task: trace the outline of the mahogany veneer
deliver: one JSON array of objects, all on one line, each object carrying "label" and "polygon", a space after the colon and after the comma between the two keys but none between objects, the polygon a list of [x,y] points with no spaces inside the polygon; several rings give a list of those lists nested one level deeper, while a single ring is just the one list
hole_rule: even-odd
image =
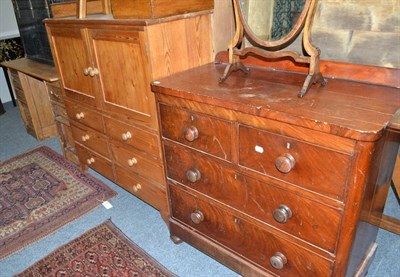
[{"label": "mahogany veneer", "polygon": [[[378,228],[368,222],[382,213],[400,140],[400,134],[396,124],[400,105],[400,92],[398,88],[330,78],[326,87],[313,86],[304,98],[299,99],[296,95],[304,80],[304,74],[252,67],[248,76],[236,71],[221,85],[217,82],[225,68],[225,64],[209,64],[155,81],[152,88],[156,95],[168,184],[169,203],[171,208],[170,223],[171,236],[175,241],[184,240],[245,276],[271,275],[288,276],[349,276],[365,274],[376,247],[375,241]],[[329,69],[333,64],[323,62]]]}]

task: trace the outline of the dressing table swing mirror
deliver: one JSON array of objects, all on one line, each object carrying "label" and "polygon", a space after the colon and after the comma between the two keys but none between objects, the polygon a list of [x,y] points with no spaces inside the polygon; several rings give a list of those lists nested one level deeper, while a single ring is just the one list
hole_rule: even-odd
[{"label": "dressing table swing mirror", "polygon": [[[298,63],[309,64],[309,71],[302,87],[298,93],[298,97],[302,98],[307,92],[312,84],[318,83],[322,85],[327,84],[321,73],[319,64],[320,56],[320,50],[313,45],[311,39],[311,30],[315,9],[317,4],[317,0],[267,0],[263,1],[255,0],[233,0],[234,12],[236,31],[229,45],[229,62],[218,82],[222,83],[228,78],[232,71],[242,70],[247,75],[250,69],[246,67],[240,62],[240,57],[244,57],[251,53],[269,59],[276,60],[289,57]],[[303,49],[306,55],[302,55],[292,50],[285,50],[297,37],[303,30],[302,39],[302,43]],[[252,46],[246,48],[244,38],[248,39]]]}]

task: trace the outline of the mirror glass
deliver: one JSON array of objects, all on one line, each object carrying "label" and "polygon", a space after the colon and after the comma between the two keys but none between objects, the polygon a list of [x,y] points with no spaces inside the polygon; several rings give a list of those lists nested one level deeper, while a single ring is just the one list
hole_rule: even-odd
[{"label": "mirror glass", "polygon": [[287,36],[296,24],[304,8],[306,0],[240,0],[240,8],[242,15],[249,27],[256,37],[264,41],[277,41]]}]

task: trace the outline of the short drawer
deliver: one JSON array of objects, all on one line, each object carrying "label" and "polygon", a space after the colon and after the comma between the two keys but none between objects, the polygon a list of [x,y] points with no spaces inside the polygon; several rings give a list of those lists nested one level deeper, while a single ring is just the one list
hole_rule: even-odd
[{"label": "short drawer", "polygon": [[159,210],[162,211],[167,209],[167,201],[166,190],[161,188],[161,187],[150,182],[146,179],[141,177],[138,175],[126,170],[119,166],[115,166],[116,182],[122,187],[131,193],[135,195],[147,203]]},{"label": "short drawer", "polygon": [[127,170],[138,174],[144,177],[154,181],[160,184],[165,184],[163,168],[161,161],[156,159],[149,156],[144,155],[143,153],[121,143],[114,141],[110,143],[111,149],[115,162],[120,165]]},{"label": "short drawer", "polygon": [[10,73],[9,76],[10,79],[14,89],[17,88],[21,90],[23,90],[19,76],[17,71],[9,69],[8,73],[9,72]]},{"label": "short drawer", "polygon": [[72,135],[75,141],[95,151],[105,157],[110,158],[111,156],[108,149],[108,145],[106,136],[98,132],[83,125],[78,125],[74,122],[71,126]]},{"label": "short drawer", "polygon": [[241,174],[206,155],[175,145],[165,144],[165,155],[167,162],[167,174],[169,178],[187,186],[188,187],[249,215],[291,234],[334,253],[338,234],[341,216],[341,211],[283,189]]},{"label": "short drawer", "polygon": [[26,103],[26,100],[24,91],[22,89],[15,87],[14,88],[14,92],[16,96],[16,100],[17,98],[18,100],[23,102]]},{"label": "short drawer", "polygon": [[106,159],[103,157],[76,143],[75,146],[76,151],[80,162],[82,166],[89,167],[96,171],[100,173],[107,178],[114,181],[114,177],[112,163],[110,160]]},{"label": "short drawer", "polygon": [[53,114],[54,112],[55,117],[62,117],[68,120],[68,115],[66,110],[65,107],[58,104],[52,104]]},{"label": "short drawer", "polygon": [[101,114],[87,107],[66,100],[65,103],[66,108],[67,112],[69,118],[78,122],[85,125],[104,133],[104,127],[103,118]]},{"label": "short drawer", "polygon": [[274,177],[304,188],[327,196],[334,199],[343,201],[346,181],[351,163],[351,156],[314,145],[309,144],[295,139],[248,127],[244,126],[239,126],[239,164],[262,174]]},{"label": "short drawer", "polygon": [[197,149],[204,151],[208,153],[227,160],[231,160],[232,126],[230,122],[219,119],[209,116],[161,104],[160,105],[160,113],[162,132],[163,137],[176,141]]},{"label": "short drawer", "polygon": [[154,156],[154,157],[161,158],[159,140],[157,136],[153,134],[149,133],[131,125],[125,124],[119,121],[114,120],[110,118],[104,117],[105,126],[106,132],[110,137],[120,142],[122,142],[142,151]]},{"label": "short drawer", "polygon": [[61,89],[59,85],[57,87],[58,82],[56,82],[56,84],[51,83],[47,83],[47,87],[50,99],[55,102],[60,103],[58,104],[64,105],[64,97]]},{"label": "short drawer", "polygon": [[[260,266],[275,274],[283,276],[329,276],[334,261],[328,260],[316,254],[310,250],[299,246],[285,239],[262,228],[254,223],[248,217],[238,217],[229,211],[216,206],[213,202],[206,202],[185,191],[180,189],[174,185],[170,185],[170,193],[172,213],[173,218],[198,231],[208,238],[221,244],[231,250],[249,259]],[[279,266],[283,267],[280,269],[274,268]],[[286,263],[282,261],[286,259]],[[271,264],[274,263],[275,267]]]}]

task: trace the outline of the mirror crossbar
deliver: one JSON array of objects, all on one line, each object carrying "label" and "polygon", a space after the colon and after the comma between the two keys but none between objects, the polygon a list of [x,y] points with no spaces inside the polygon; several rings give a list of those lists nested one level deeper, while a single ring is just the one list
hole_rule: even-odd
[{"label": "mirror crossbar", "polygon": [[[309,72],[303,85],[298,93],[298,97],[302,98],[309,90],[312,85],[318,83],[325,86],[326,81],[320,71],[319,62],[320,50],[312,44],[311,37],[311,27],[317,3],[318,0],[306,0],[302,11],[297,22],[290,32],[286,36],[275,41],[269,41],[260,39],[251,29],[245,17],[239,0],[233,0],[234,14],[235,18],[236,32],[229,45],[229,62],[223,74],[219,79],[219,83],[224,82],[232,72],[240,70],[247,75],[250,70],[241,63],[240,58],[250,54],[254,54],[262,57],[272,59],[291,58],[295,62],[301,63],[309,65]],[[301,55],[294,51],[286,50],[282,50],[290,45],[301,32],[303,30],[302,44],[307,55]],[[245,36],[254,44],[250,47],[244,47],[244,39]]]}]

